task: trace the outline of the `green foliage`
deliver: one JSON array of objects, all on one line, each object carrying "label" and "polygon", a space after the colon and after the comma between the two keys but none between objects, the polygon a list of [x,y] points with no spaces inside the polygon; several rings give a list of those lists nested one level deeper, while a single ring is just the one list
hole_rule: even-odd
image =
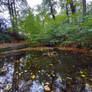
[{"label": "green foliage", "polygon": [[87,45],[91,42],[92,36],[92,30],[91,25],[92,27],[91,19],[92,21],[92,16],[87,16],[90,18],[88,19],[86,15],[85,20],[84,22],[69,23],[65,22],[67,21],[67,19],[66,15],[60,16],[62,15],[58,15],[57,14],[56,19],[57,20],[53,21],[54,20],[48,17],[47,16],[45,22],[44,20],[44,25],[43,27],[43,22],[40,18],[39,15],[34,16],[34,15],[30,13],[25,19],[26,20],[22,21],[24,29],[28,36],[28,41],[32,42],[31,43],[31,45],[46,45],[44,44],[51,42],[49,43],[56,44],[61,43],[60,45],[78,44],[81,44],[83,46]]},{"label": "green foliage", "polygon": [[[85,16],[83,17],[81,13],[83,12],[79,9],[75,12],[77,13],[71,14],[71,12],[70,11],[68,17],[66,13],[65,10],[64,10],[63,14],[58,14],[55,16],[55,20],[53,20],[53,17],[52,19],[50,12],[49,14],[49,10],[44,9],[44,8],[43,4],[42,6],[38,6],[38,13],[34,15],[32,12],[29,12],[27,16],[25,18],[21,19],[19,25],[20,23],[20,30],[26,34],[27,40],[30,41],[32,46],[45,45],[48,43],[51,43],[59,46],[63,46],[71,44],[81,45],[83,47],[91,48],[92,46],[92,41],[91,43],[92,37],[92,14],[89,14],[89,13]],[[79,7],[81,7],[81,2],[77,2],[77,1],[73,4],[75,4]],[[71,0],[68,2],[69,4]],[[62,0],[61,1],[62,3]]]},{"label": "green foliage", "polygon": [[8,34],[0,33],[0,43],[11,42],[11,40],[12,40],[10,35]]}]

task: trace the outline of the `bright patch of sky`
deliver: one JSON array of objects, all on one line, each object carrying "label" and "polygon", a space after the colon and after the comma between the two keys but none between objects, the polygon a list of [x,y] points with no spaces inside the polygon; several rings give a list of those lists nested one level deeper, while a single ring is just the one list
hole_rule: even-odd
[{"label": "bright patch of sky", "polygon": [[[42,0],[27,0],[31,8],[37,7],[36,6],[41,4],[42,2]],[[87,0],[87,2],[88,2],[92,1],[92,0]],[[58,1],[59,0],[57,0],[57,1]]]},{"label": "bright patch of sky", "polygon": [[[38,4],[39,6],[42,2],[42,0],[27,0],[28,3],[30,7],[35,9]],[[61,10],[57,5],[56,10],[57,10],[57,14],[60,13]],[[86,0],[88,4],[90,1],[92,1],[92,0]],[[60,0],[56,0],[54,1],[58,1]],[[34,13],[35,14],[36,14],[35,10]]]},{"label": "bright patch of sky", "polygon": [[92,1],[92,0],[86,0],[88,1]]},{"label": "bright patch of sky", "polygon": [[30,5],[31,8],[37,7],[36,6],[41,4],[42,2],[42,0],[27,0],[29,5]]}]

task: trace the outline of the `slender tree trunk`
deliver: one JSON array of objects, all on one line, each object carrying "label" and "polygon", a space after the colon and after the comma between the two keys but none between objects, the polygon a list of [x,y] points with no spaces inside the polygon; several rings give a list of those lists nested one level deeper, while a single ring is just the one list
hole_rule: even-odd
[{"label": "slender tree trunk", "polygon": [[50,10],[51,14],[53,19],[55,20],[54,9],[53,10],[53,5],[51,1],[52,0],[49,0]]},{"label": "slender tree trunk", "polygon": [[12,0],[8,0],[8,6],[7,4],[8,7],[10,18],[13,30],[14,31],[16,31],[16,25],[17,23],[16,16],[17,18],[16,14],[17,16],[16,11],[15,4],[15,0],[11,1]]},{"label": "slender tree trunk", "polygon": [[54,16],[53,6],[51,4],[51,11],[52,17],[55,21],[55,14]]},{"label": "slender tree trunk", "polygon": [[71,11],[73,15],[76,11],[76,6],[74,5],[72,0],[71,0],[70,5]]},{"label": "slender tree trunk", "polygon": [[67,22],[69,22],[69,13],[67,3],[66,5],[66,12],[67,18],[68,16]]},{"label": "slender tree trunk", "polygon": [[83,18],[86,14],[86,0],[82,0],[83,8]]},{"label": "slender tree trunk", "polygon": [[[17,61],[14,66],[14,67],[13,80],[11,92],[18,92],[19,88],[18,83],[19,85],[19,72],[18,74],[19,71],[18,66],[19,68],[19,63]],[[16,74],[16,72],[17,72],[17,73]]]},{"label": "slender tree trunk", "polygon": [[67,4],[66,7],[66,15],[69,16]]}]

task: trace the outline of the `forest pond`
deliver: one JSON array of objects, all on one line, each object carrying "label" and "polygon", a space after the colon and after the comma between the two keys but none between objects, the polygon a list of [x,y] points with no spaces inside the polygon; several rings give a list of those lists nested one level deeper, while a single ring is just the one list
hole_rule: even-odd
[{"label": "forest pond", "polygon": [[92,92],[92,57],[87,55],[79,54],[71,52],[68,52],[56,50],[54,51],[35,51],[15,53],[5,55],[1,55],[0,58],[0,92]]}]

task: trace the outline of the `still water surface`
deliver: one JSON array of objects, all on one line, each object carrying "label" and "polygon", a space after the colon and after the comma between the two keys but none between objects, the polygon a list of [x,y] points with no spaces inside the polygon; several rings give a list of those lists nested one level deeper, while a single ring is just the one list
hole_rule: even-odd
[{"label": "still water surface", "polygon": [[25,52],[7,55],[0,56],[0,92],[92,92],[92,58],[91,56],[87,56],[82,54],[78,54],[69,52],[61,51],[31,51],[29,52]]}]

